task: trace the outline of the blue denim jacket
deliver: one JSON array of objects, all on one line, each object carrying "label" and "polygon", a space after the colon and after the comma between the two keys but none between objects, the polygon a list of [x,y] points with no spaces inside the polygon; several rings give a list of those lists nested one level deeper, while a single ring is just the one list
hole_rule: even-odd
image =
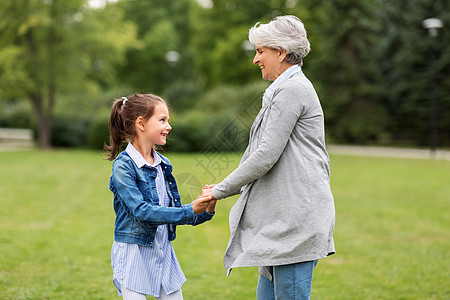
[{"label": "blue denim jacket", "polygon": [[122,151],[114,161],[109,186],[114,195],[114,208],[116,215],[114,235],[114,240],[120,242],[133,243],[145,246],[152,246],[154,242],[156,231],[158,225],[169,224],[169,241],[176,239],[176,225],[197,225],[209,220],[214,216],[206,212],[202,214],[194,214],[192,204],[181,205],[180,198],[175,180],[172,174],[172,166],[169,160],[160,154],[156,152],[162,159],[161,165],[165,179],[167,191],[171,200],[169,207],[160,206],[155,181],[157,174],[156,168],[144,166],[139,169],[126,151]]}]

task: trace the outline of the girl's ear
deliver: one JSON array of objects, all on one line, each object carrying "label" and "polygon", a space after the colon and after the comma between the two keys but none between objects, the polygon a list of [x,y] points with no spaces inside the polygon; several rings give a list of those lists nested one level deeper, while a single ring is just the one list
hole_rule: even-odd
[{"label": "girl's ear", "polygon": [[145,119],[141,116],[140,116],[136,119],[135,123],[136,129],[140,130],[141,131],[145,131]]}]

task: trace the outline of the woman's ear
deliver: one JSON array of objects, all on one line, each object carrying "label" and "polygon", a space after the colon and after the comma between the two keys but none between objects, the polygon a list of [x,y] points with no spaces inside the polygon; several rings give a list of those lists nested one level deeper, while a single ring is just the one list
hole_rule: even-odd
[{"label": "woman's ear", "polygon": [[278,59],[280,63],[283,62],[287,55],[286,50],[282,49],[280,49],[280,51],[279,49],[277,53],[278,55]]},{"label": "woman's ear", "polygon": [[136,129],[140,130],[141,131],[145,131],[145,119],[141,116],[140,116],[136,119],[135,123]]}]

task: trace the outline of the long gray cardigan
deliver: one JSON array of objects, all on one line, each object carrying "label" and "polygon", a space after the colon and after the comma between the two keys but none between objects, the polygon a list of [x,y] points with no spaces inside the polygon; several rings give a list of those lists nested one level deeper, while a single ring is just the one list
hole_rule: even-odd
[{"label": "long gray cardigan", "polygon": [[303,73],[299,72],[279,84],[272,96],[261,109],[254,122],[250,131],[249,144],[238,167],[211,191],[218,200],[241,192],[229,215],[230,239],[224,257],[224,264],[228,275],[233,267],[259,266],[261,275],[271,279],[270,266],[289,264],[323,258],[335,252],[333,234],[335,219],[334,201],[330,188],[330,176],[329,159],[325,146],[323,112],[317,95],[313,86]]}]

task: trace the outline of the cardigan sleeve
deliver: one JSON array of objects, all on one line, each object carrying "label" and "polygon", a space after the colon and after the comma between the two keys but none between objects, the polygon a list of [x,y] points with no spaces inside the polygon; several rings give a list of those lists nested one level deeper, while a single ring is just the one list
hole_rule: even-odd
[{"label": "cardigan sleeve", "polygon": [[257,146],[240,165],[220,183],[213,188],[212,192],[215,198],[220,199],[230,196],[234,191],[238,190],[245,185],[259,178],[268,172],[274,165],[282,154],[300,117],[304,114],[306,104],[310,96],[307,88],[297,81],[288,80],[279,86],[275,92],[269,108],[264,117],[267,121],[263,129],[259,128],[258,130],[263,130],[260,141]]}]

